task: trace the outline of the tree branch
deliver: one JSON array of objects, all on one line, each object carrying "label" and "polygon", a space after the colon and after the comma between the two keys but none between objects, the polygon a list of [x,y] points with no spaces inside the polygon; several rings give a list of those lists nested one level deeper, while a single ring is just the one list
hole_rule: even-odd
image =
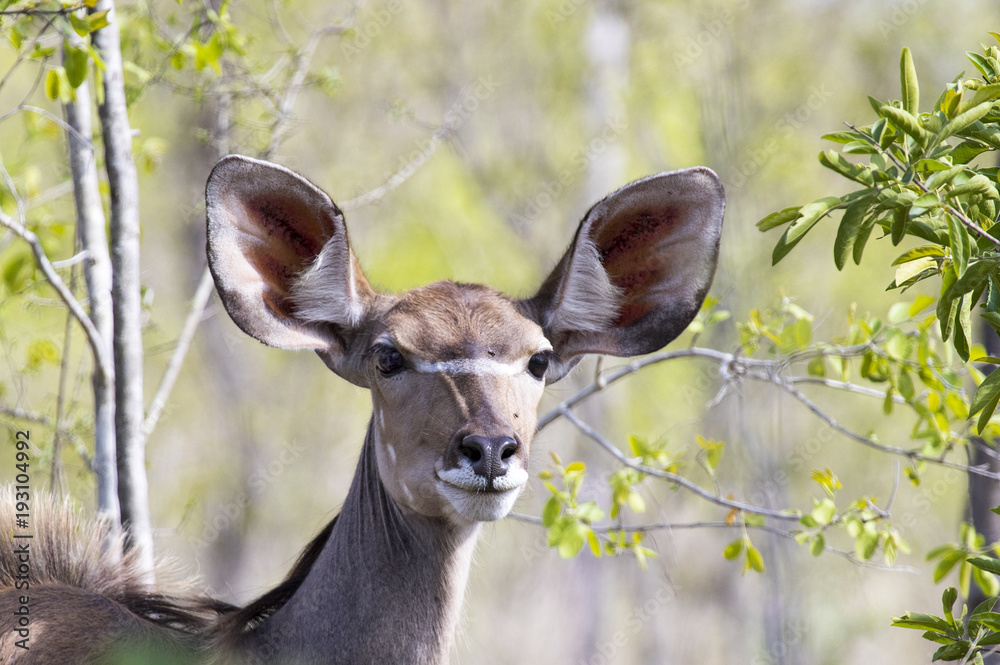
[{"label": "tree branch", "polygon": [[148,411],[143,427],[144,436],[148,438],[154,429],[179,375],[183,363],[214,287],[214,282],[207,266],[203,272],[197,288],[186,320],[162,379]]},{"label": "tree branch", "polygon": [[57,273],[46,255],[36,234],[22,226],[0,209],[0,226],[4,227],[29,244],[37,265],[49,283],[55,290],[61,299],[84,330],[96,361],[96,370],[113,377],[113,367],[108,353],[103,349],[101,336],[90,319]]},{"label": "tree branch", "polygon": [[626,457],[618,448],[577,416],[567,408],[561,410],[561,414],[587,436],[596,442],[617,460],[624,465],[648,475],[662,478],[679,485],[698,496],[714,504],[728,508],[784,520],[798,520],[800,516],[800,511],[775,510],[757,507],[741,502],[724,498],[706,491],[696,484],[679,475],[644,465]]},{"label": "tree branch", "polygon": [[52,421],[48,418],[39,414],[32,413],[16,407],[9,407],[0,405],[0,414],[11,418],[24,420],[46,426],[50,426]]}]

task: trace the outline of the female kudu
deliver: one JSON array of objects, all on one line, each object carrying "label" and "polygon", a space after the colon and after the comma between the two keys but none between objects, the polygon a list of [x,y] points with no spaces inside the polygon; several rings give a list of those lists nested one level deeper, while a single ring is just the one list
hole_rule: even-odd
[{"label": "female kudu", "polygon": [[16,647],[10,630],[0,636],[0,654],[6,663],[95,663],[108,661],[131,641],[179,648],[198,662],[446,664],[480,524],[507,516],[527,480],[528,457],[543,388],[566,374],[586,353],[633,356],[658,350],[683,331],[700,307],[716,266],[724,205],[723,191],[714,173],[701,167],[660,174],[629,184],[595,205],[585,216],[570,247],[533,297],[515,300],[484,286],[443,281],[397,295],[379,294],[368,284],[351,250],[342,213],[325,193],[285,167],[232,155],[216,165],[207,183],[208,257],[222,303],[241,330],[271,347],[313,350],[335,374],[372,392],[373,410],[357,469],[341,512],[306,549],[284,582],[243,609],[143,584],[127,556],[123,562],[99,553],[99,530],[82,528],[66,510],[51,512],[38,530],[29,591],[14,589],[17,565],[7,546],[0,554],[0,608],[8,621],[21,593],[30,594],[33,630],[30,652]]}]

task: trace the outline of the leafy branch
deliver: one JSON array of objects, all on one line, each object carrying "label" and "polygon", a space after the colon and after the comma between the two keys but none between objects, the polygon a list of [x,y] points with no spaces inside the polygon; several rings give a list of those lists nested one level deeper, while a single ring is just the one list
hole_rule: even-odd
[{"label": "leafy branch", "polygon": [[[941,277],[934,314],[944,341],[950,341],[963,362],[972,359],[972,313],[975,308],[994,330],[1000,331],[1000,227],[996,226],[1000,195],[996,167],[979,166],[974,160],[1000,149],[1000,48],[991,46],[967,55],[982,77],[965,79],[959,76],[939,95],[931,111],[920,112],[919,84],[909,49],[903,49],[900,65],[901,99],[885,102],[869,97],[877,120],[863,127],[847,122],[848,131],[834,132],[823,137],[842,146],[819,154],[819,163],[862,187],[845,195],[823,197],[807,204],[774,212],[757,223],[762,231],[784,227],[771,258],[777,264],[821,221],[836,211],[843,211],[833,250],[836,267],[842,270],[850,256],[859,265],[869,238],[876,227],[897,246],[908,236],[924,242],[897,257],[895,277],[887,288],[905,290],[929,278]],[[981,383],[970,403],[970,417],[980,413],[976,428],[982,434],[1000,401],[1000,376],[983,379],[973,374]],[[848,159],[855,156],[867,157],[867,162]]]}]

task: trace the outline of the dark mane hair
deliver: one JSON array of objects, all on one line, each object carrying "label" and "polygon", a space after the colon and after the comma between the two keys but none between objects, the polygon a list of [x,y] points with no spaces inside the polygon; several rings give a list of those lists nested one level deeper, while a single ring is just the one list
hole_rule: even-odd
[{"label": "dark mane hair", "polygon": [[309,573],[329,539],[337,519],[335,516],[303,550],[285,579],[276,587],[266,592],[242,608],[235,608],[225,613],[211,630],[213,640],[223,651],[237,647],[240,636],[252,630],[284,606],[297,591]]}]

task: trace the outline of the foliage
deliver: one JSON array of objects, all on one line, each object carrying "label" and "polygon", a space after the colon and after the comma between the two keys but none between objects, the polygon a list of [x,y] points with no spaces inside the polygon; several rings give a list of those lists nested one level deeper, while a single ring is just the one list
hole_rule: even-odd
[{"label": "foliage", "polygon": [[[909,49],[904,49],[901,58],[901,99],[888,102],[868,98],[878,118],[871,124],[825,135],[825,139],[841,145],[840,151],[826,150],[819,155],[820,163],[861,187],[843,196],[825,196],[810,203],[772,213],[757,223],[761,231],[784,227],[784,231],[773,251],[772,260],[778,264],[820,221],[837,211],[843,212],[834,246],[834,261],[841,270],[849,258],[860,264],[866,245],[876,225],[895,246],[908,237],[923,241],[897,257],[895,277],[887,288],[905,290],[935,275],[941,278],[935,313],[942,339],[949,340],[963,361],[970,361],[972,349],[972,311],[982,307],[982,319],[1000,331],[1000,227],[995,227],[998,212],[997,167],[982,166],[985,157],[1000,149],[1000,63],[1000,48],[990,45],[983,54],[969,53],[969,58],[982,76],[975,78],[956,77],[938,97],[931,112],[919,112],[919,85]],[[981,413],[977,426],[982,434],[1000,401],[1000,375],[983,382],[971,401],[970,414]],[[851,161],[847,156],[862,156],[868,163]]]},{"label": "foliage", "polygon": [[[919,414],[913,437],[926,440],[925,451],[944,451],[961,440],[962,421],[978,414],[977,431],[993,441],[999,433],[994,415],[1000,398],[1000,371],[984,376],[969,364],[966,369],[979,386],[969,402],[962,397],[961,376],[943,369],[930,339],[932,323],[964,362],[1000,363],[973,346],[972,312],[977,310],[995,332],[1000,332],[1000,229],[998,218],[998,168],[984,165],[1000,146],[1000,48],[985,45],[983,53],[967,53],[981,77],[968,79],[958,76],[940,94],[930,112],[921,112],[918,79],[909,49],[903,48],[900,65],[901,98],[887,102],[868,97],[877,118],[872,124],[823,136],[843,147],[820,153],[819,163],[862,187],[842,196],[826,196],[805,205],[774,212],[757,223],[761,230],[785,227],[771,257],[778,264],[821,220],[838,211],[843,211],[833,250],[836,267],[841,270],[850,258],[860,265],[866,244],[876,226],[896,246],[909,237],[923,242],[906,250],[894,260],[895,276],[887,289],[903,291],[934,276],[941,276],[937,299],[921,295],[911,304],[898,302],[890,319],[899,318],[904,310],[911,317],[933,304],[935,310],[920,321],[916,334],[886,333],[886,357],[866,355],[867,379],[891,382],[884,401],[888,413],[895,392]],[[988,545],[970,524],[961,524],[959,543],[939,546],[926,554],[929,561],[937,560],[933,579],[937,583],[957,568],[959,588],[950,587],[943,593],[943,617],[910,613],[892,620],[895,626],[924,630],[924,638],[942,644],[932,659],[982,663],[984,648],[1000,644],[1000,615],[992,611],[998,600],[1000,564],[995,559],[1000,543]],[[853,532],[868,535],[858,539],[859,556],[874,548],[876,535],[868,529],[871,512],[859,502],[851,522]],[[973,581],[988,598],[969,615],[965,604],[957,618],[952,611],[958,597],[969,598]],[[901,542],[893,532],[882,533],[887,563]],[[916,404],[913,371],[924,386],[921,402]],[[822,517],[834,514],[824,499]],[[851,161],[847,155],[867,157],[867,163]],[[990,33],[999,43],[1000,34]]]}]

